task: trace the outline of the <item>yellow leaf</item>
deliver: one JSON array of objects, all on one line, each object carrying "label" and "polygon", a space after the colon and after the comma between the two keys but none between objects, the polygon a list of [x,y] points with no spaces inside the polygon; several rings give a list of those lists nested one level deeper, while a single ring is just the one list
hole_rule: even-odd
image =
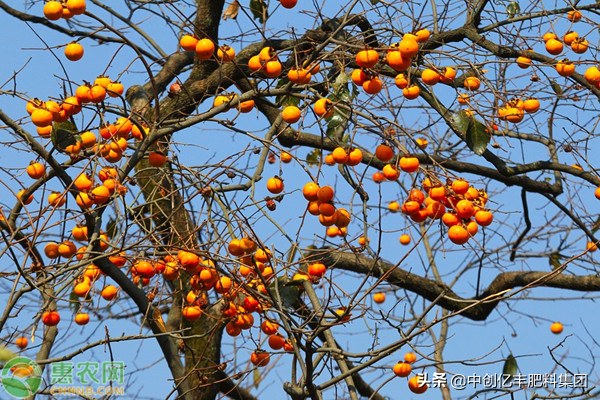
[{"label": "yellow leaf", "polygon": [[4,347],[0,347],[0,361],[5,362],[3,361],[8,361],[16,357],[17,357],[17,355]]}]

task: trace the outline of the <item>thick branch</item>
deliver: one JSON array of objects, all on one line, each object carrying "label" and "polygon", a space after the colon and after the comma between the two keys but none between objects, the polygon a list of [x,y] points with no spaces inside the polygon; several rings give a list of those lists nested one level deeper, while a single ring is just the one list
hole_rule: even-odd
[{"label": "thick branch", "polygon": [[390,263],[380,260],[376,260],[363,255],[323,248],[311,251],[311,257],[322,260],[325,264],[331,267],[367,275],[371,275],[377,278],[384,276],[389,283],[417,294],[433,302],[440,294],[445,293],[437,304],[453,312],[459,313],[465,317],[474,320],[485,320],[498,304],[504,292],[513,288],[529,286],[534,287],[540,286],[581,291],[600,291],[600,277],[594,275],[582,276],[565,275],[556,271],[551,272],[535,271],[518,271],[499,273],[480,296],[472,298],[463,298],[455,293],[446,285],[410,272]]},{"label": "thick branch", "polygon": [[219,372],[217,377],[220,381],[220,385],[219,388],[221,393],[230,398],[234,400],[256,400],[258,399],[249,392],[249,391],[235,383],[232,379],[222,372]]}]

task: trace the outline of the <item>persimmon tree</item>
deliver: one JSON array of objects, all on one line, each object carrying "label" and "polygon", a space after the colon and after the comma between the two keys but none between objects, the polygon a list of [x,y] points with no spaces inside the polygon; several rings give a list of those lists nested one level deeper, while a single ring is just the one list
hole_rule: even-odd
[{"label": "persimmon tree", "polygon": [[[93,355],[102,346],[133,340],[143,348],[156,343],[161,353],[154,358],[170,376],[144,382],[156,398],[205,399],[255,399],[263,389],[296,399],[397,397],[399,390],[448,399],[466,394],[449,383],[452,376],[504,373],[513,377],[512,387],[471,385],[469,396],[508,396],[535,391],[538,398],[587,398],[596,395],[594,369],[600,350],[590,321],[578,318],[600,289],[595,260],[600,180],[597,171],[599,85],[597,3],[478,1],[397,2],[371,1],[334,2],[181,0],[168,2],[69,0],[0,3],[4,18],[20,26],[10,45],[29,60],[5,58],[0,115],[4,164],[0,177],[4,190],[0,225],[4,310],[0,319],[5,347],[18,347],[45,368],[49,363]],[[527,385],[517,374],[589,374],[587,385]],[[449,384],[440,388],[419,386],[415,373],[445,374]],[[574,304],[566,329],[556,323],[551,306]],[[543,355],[529,353],[530,337],[541,338]],[[472,352],[472,330],[485,337]],[[517,324],[527,325],[528,338],[517,335]],[[586,358],[568,356],[584,348]],[[38,396],[50,394],[48,381]]]}]

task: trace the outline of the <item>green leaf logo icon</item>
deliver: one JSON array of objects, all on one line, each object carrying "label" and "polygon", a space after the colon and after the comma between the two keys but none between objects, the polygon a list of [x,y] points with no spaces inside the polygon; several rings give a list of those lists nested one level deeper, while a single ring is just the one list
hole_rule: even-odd
[{"label": "green leaf logo icon", "polygon": [[17,357],[10,360],[3,368],[0,375],[2,385],[8,394],[16,398],[23,399],[36,393],[40,387],[42,382],[42,371],[38,364],[34,361],[25,357]]}]

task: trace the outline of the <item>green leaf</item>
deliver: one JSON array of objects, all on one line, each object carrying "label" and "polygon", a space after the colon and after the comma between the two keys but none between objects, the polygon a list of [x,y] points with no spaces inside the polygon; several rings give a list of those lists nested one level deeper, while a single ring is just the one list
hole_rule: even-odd
[{"label": "green leaf", "polygon": [[260,382],[261,378],[261,377],[260,373],[258,369],[254,369],[253,374],[253,386],[257,387]]},{"label": "green leaf", "polygon": [[[296,304],[300,294],[300,286],[289,283],[286,277],[281,277],[277,279],[277,289],[283,306],[287,308],[291,307]],[[271,285],[271,287],[274,287],[275,283],[274,281]]]},{"label": "green leaf", "polygon": [[80,304],[78,295],[74,292],[72,291],[69,297],[69,307],[73,312],[73,314],[76,314],[79,310],[81,306]]},{"label": "green leaf", "polygon": [[508,18],[510,19],[520,14],[520,8],[519,4],[515,1],[513,1],[506,6],[507,15],[508,13]]},{"label": "green leaf", "polygon": [[474,151],[478,155],[482,155],[485,151],[490,141],[490,137],[484,124],[482,123],[472,116],[468,115],[464,110],[455,115],[454,121],[457,127],[465,137],[465,140],[469,148]]},{"label": "green leaf", "polygon": [[117,228],[116,219],[110,218],[109,219],[106,225],[106,231],[107,237],[111,240],[115,237],[117,232]]},{"label": "green leaf", "polygon": [[549,257],[549,264],[552,268],[552,270],[554,270],[558,268],[562,265],[560,255],[557,253],[551,253]]},{"label": "green leaf", "polygon": [[357,97],[360,93],[360,92],[357,85],[353,83],[352,84],[352,90],[351,99],[353,99]]},{"label": "green leaf", "polygon": [[457,127],[460,132],[464,135],[467,131],[469,127],[470,123],[470,117],[463,111],[461,111],[455,115],[453,119],[454,119],[454,123]]},{"label": "green leaf", "polygon": [[474,118],[472,123],[466,135],[467,143],[472,150],[478,155],[482,155],[486,150],[487,146],[490,141],[490,137],[484,124]]},{"label": "green leaf", "polygon": [[[276,88],[281,88],[288,84],[290,82],[288,77],[287,76],[283,76],[283,77],[279,79],[276,85]],[[278,95],[276,98],[276,102],[279,103],[280,99],[283,97],[288,96],[286,95]]]},{"label": "green leaf", "polygon": [[283,76],[283,77],[279,79],[276,85],[276,88],[280,88],[286,85],[290,82],[288,77],[287,76]]},{"label": "green leaf", "polygon": [[[300,104],[300,100],[298,97],[292,96],[285,94],[276,96],[276,103],[282,107],[291,106],[297,106]],[[277,82],[276,88],[281,88],[289,83],[289,79],[286,75]]]},{"label": "green leaf", "polygon": [[351,135],[349,134],[345,134],[342,138],[340,142],[341,145],[348,145],[350,143]]},{"label": "green leaf", "polygon": [[347,102],[351,101],[349,87],[348,83],[350,79],[351,75],[342,71],[336,78],[332,85],[333,89],[333,93],[328,97],[333,101],[342,101]]},{"label": "green leaf", "polygon": [[591,228],[591,232],[594,233],[600,228],[600,215],[598,218],[592,226]]},{"label": "green leaf", "polygon": [[563,93],[562,88],[556,81],[552,80],[550,82],[552,90],[560,97]]},{"label": "green leaf", "polygon": [[370,0],[370,1],[372,5],[377,5],[375,4],[379,3],[379,0]]},{"label": "green leaf", "polygon": [[[350,83],[350,79],[351,75],[343,72],[336,77],[336,79],[332,85],[333,89],[332,93],[327,97],[334,102],[340,102],[351,103],[356,96],[358,95],[359,91],[354,83]],[[352,87],[352,92],[350,91],[350,87]]]},{"label": "green leaf", "polygon": [[321,155],[320,149],[315,149],[311,151],[311,152],[307,154],[306,158],[306,162],[309,167],[314,167],[318,165],[320,161]]},{"label": "green leaf", "polygon": [[345,117],[336,111],[335,111],[332,116],[331,116],[326,119],[328,123],[328,131],[331,129],[336,128],[344,124],[347,120]]},{"label": "green leaf", "polygon": [[341,138],[340,137],[342,133],[343,135],[343,126],[336,125],[334,126],[328,126],[328,127],[325,133],[327,137],[331,137],[337,139]]},{"label": "green leaf", "polygon": [[267,6],[263,0],[251,0],[250,3],[250,9],[255,19],[258,19],[260,23],[264,23],[268,17]]},{"label": "green leaf", "polygon": [[344,102],[349,103],[351,102],[353,98],[350,94],[349,85],[347,84],[343,84],[336,92],[336,94],[339,99],[340,100]]},{"label": "green leaf", "polygon": [[278,98],[278,103],[280,102],[282,107],[293,106],[297,106],[300,104],[300,100],[298,97],[285,95],[280,101]]},{"label": "green leaf", "polygon": [[513,376],[517,374],[518,368],[517,362],[515,358],[512,354],[510,354],[505,361],[502,374],[504,375],[508,375]]},{"label": "green leaf", "polygon": [[67,146],[74,145],[79,141],[81,141],[78,131],[77,127],[70,121],[65,121],[67,122],[54,123],[52,129],[51,135],[51,139],[53,144],[59,151],[64,152]]},{"label": "green leaf", "polygon": [[[350,75],[342,72],[336,78],[332,86],[334,91],[327,98],[335,103],[340,102],[350,103],[352,100],[350,93],[348,82],[350,78]],[[347,126],[348,121],[348,117],[335,109],[333,115],[327,118],[328,126],[326,132],[326,136],[340,139]]]},{"label": "green leaf", "polygon": [[279,288],[279,292],[283,306],[287,308],[291,307],[296,304],[299,297],[300,289],[296,286],[285,286]]}]

